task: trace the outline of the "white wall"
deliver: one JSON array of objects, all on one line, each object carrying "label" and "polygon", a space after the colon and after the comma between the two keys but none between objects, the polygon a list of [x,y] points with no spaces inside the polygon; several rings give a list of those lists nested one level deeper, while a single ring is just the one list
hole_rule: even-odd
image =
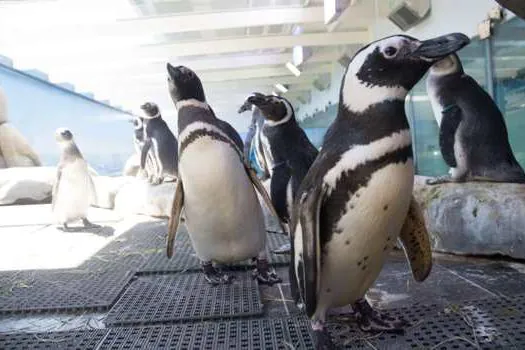
[{"label": "white wall", "polygon": [[[472,37],[477,35],[477,27],[480,22],[485,19],[489,10],[498,5],[494,0],[432,0],[431,5],[431,15],[423,22],[414,28],[404,33],[421,39],[426,39],[431,37],[453,32],[462,32]],[[311,102],[307,105],[302,105],[297,116],[299,120],[304,119],[307,114],[312,116],[316,109],[320,110],[324,109],[328,102],[337,103],[338,99],[339,90],[344,69],[336,62],[334,65],[332,75],[332,83],[329,89],[321,92],[317,91],[313,91]],[[379,38],[390,35],[402,33],[395,25],[386,19],[379,19],[373,24],[371,28],[374,38]],[[514,15],[507,11],[507,17],[510,18]]]}]

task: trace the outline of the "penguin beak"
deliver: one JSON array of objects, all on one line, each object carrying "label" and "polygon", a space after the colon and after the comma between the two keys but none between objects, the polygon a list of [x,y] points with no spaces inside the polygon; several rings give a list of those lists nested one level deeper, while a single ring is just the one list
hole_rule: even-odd
[{"label": "penguin beak", "polygon": [[260,93],[253,93],[253,95],[248,98],[247,101],[248,103],[253,104],[260,108],[265,106],[266,105],[270,102],[268,98],[264,95]]},{"label": "penguin beak", "polygon": [[428,61],[437,61],[459,50],[468,44],[469,44],[470,40],[465,34],[459,33],[452,33],[424,41],[412,52],[411,56],[419,58]]}]

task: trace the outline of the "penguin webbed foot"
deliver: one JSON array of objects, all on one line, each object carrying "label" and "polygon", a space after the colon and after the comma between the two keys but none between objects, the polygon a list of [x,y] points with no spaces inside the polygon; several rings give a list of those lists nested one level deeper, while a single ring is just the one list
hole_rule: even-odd
[{"label": "penguin webbed foot", "polygon": [[201,265],[206,281],[212,285],[227,284],[233,283],[234,276],[226,274],[221,272],[213,266],[212,261],[206,262],[201,263]]},{"label": "penguin webbed foot", "polygon": [[364,298],[355,302],[354,309],[357,320],[357,323],[360,329],[365,332],[387,332],[403,334],[406,327],[411,326],[407,321],[400,318],[390,316],[375,310]]},{"label": "penguin webbed foot", "polygon": [[276,271],[271,271],[268,262],[265,258],[254,258],[255,262],[255,268],[252,274],[254,279],[257,279],[259,283],[271,286],[274,284],[283,282],[282,279],[274,272]]},{"label": "penguin webbed foot", "polygon": [[311,321],[312,333],[313,340],[314,344],[314,348],[317,350],[328,350],[337,349],[331,338],[330,335],[324,326],[324,324],[319,321]]},{"label": "penguin webbed foot", "polygon": [[443,175],[445,176],[440,176],[435,178],[429,179],[426,180],[426,184],[429,185],[434,185],[448,183],[455,182],[450,175]]},{"label": "penguin webbed foot", "polygon": [[63,223],[62,226],[59,226],[58,229],[65,232],[70,232],[75,231],[69,227],[67,223]]},{"label": "penguin webbed foot", "polygon": [[86,218],[83,218],[82,221],[84,228],[100,228],[101,226],[97,224],[95,224],[91,222]]}]

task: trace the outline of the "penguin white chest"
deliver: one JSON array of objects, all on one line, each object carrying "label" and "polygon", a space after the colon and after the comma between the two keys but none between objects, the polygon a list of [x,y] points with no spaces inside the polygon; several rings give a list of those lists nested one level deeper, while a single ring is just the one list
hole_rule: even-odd
[{"label": "penguin white chest", "polygon": [[206,261],[212,260],[217,262],[228,263],[256,257],[264,248],[266,238],[263,214],[253,186],[237,153],[229,144],[206,137],[202,137],[189,144],[181,155],[179,161],[179,169],[185,192],[184,207],[186,222],[195,251],[200,259]]},{"label": "penguin white chest", "polygon": [[57,185],[58,186],[54,209],[55,215],[57,219],[60,223],[69,222],[80,219],[85,217],[87,213],[92,195],[92,185],[86,162],[82,159],[78,159],[62,167],[60,179]]},{"label": "penguin white chest", "polygon": [[379,275],[385,260],[386,256],[397,239],[407,214],[412,192],[414,171],[412,161],[410,157],[405,163],[392,163],[372,173],[368,183],[353,193],[345,206],[345,211],[335,225],[335,229],[323,250],[321,273],[321,282],[318,306],[319,315],[323,315],[326,310],[331,307],[351,304],[363,296]]},{"label": "penguin white chest", "polygon": [[427,83],[427,91],[431,105],[434,116],[437,123],[438,127],[440,127],[442,116],[443,106],[440,104],[436,85],[435,84],[432,80],[428,80]]}]

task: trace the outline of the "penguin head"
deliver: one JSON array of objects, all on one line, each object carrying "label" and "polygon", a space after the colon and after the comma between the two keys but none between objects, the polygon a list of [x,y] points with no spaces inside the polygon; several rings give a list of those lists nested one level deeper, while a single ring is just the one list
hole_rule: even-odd
[{"label": "penguin head", "polygon": [[60,128],[56,130],[55,135],[56,140],[60,143],[67,142],[69,142],[73,140],[73,135],[71,131],[69,129],[65,128]]},{"label": "penguin head", "polygon": [[404,35],[396,35],[384,38],[369,44],[356,53],[347,68],[346,77],[354,78],[362,85],[366,87],[401,88],[408,91],[423,77],[426,72],[434,63],[455,52],[468,44],[470,40],[466,35],[459,33],[453,33],[423,41]]},{"label": "penguin head", "polygon": [[192,99],[202,102],[206,102],[203,86],[198,76],[190,69],[184,66],[179,66],[175,67],[168,63],[167,62],[168,80],[168,87],[172,99],[175,104],[180,101]]},{"label": "penguin head", "polygon": [[290,102],[286,99],[284,97],[272,95],[266,95],[255,92],[246,100],[250,103],[256,106],[262,113],[265,119],[271,122],[277,122],[281,121],[288,120],[294,116],[294,111],[292,106]]},{"label": "penguin head", "polygon": [[240,114],[247,111],[251,110],[253,105],[252,104],[252,103],[248,101],[248,99],[243,103],[244,104],[239,107],[238,112]]},{"label": "penguin head", "polygon": [[160,116],[160,111],[158,107],[155,103],[151,102],[147,102],[140,106],[140,107],[144,112],[146,120],[147,119],[151,119],[156,118]]},{"label": "penguin head", "polygon": [[457,54],[454,53],[442,59],[433,64],[428,73],[432,76],[444,76],[456,74],[462,75],[464,73],[462,64]]},{"label": "penguin head", "polygon": [[142,118],[138,117],[134,117],[136,118],[133,118],[132,122],[135,130],[141,130],[143,127],[143,123],[144,125]]}]

